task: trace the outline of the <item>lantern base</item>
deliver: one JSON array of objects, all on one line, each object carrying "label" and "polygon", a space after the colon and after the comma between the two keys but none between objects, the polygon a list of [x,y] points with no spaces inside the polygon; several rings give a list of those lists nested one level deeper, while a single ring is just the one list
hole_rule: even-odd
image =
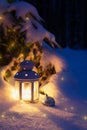
[{"label": "lantern base", "polygon": [[31,100],[32,101],[26,100],[21,100],[27,103],[38,103],[40,101],[37,99],[33,101]]}]

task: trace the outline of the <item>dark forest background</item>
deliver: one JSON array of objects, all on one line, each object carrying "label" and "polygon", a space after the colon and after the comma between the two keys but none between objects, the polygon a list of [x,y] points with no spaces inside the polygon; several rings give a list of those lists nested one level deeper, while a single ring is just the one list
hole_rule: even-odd
[{"label": "dark forest background", "polygon": [[45,21],[46,28],[50,31],[55,34],[57,42],[63,47],[65,47],[67,46],[74,49],[80,49],[80,48],[84,49],[86,48],[87,50],[86,29],[86,25],[87,21],[86,16],[86,0],[24,0],[31,3],[37,8],[37,9],[40,15]]}]

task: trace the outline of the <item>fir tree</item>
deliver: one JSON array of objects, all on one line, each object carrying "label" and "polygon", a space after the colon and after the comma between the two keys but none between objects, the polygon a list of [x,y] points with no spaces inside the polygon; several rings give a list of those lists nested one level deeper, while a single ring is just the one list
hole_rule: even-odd
[{"label": "fir tree", "polygon": [[35,7],[29,3],[22,1],[14,2],[16,1],[8,1],[4,0],[0,6],[1,6],[0,11],[1,12],[0,15],[0,66],[7,65],[11,62],[13,61],[13,63],[10,67],[10,68],[6,70],[4,78],[7,82],[10,76],[12,76],[12,72],[17,70],[20,69],[18,66],[19,65],[21,61],[26,59],[34,61],[36,67],[38,72],[41,77],[40,82],[41,84],[51,75],[55,73],[55,69],[53,65],[50,62],[44,70],[43,67],[40,63],[41,58],[43,51],[43,42],[45,39],[45,43],[46,43],[52,47],[56,47],[55,46],[59,47],[55,39],[55,36],[43,27],[42,22],[43,20],[39,15]]}]

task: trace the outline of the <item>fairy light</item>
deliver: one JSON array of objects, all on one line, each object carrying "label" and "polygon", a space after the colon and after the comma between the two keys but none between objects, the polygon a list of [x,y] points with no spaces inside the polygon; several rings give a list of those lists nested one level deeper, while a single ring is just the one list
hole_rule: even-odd
[{"label": "fairy light", "polygon": [[3,114],[0,116],[3,118],[6,116]]},{"label": "fairy light", "polygon": [[29,20],[29,17],[26,17],[26,20]]},{"label": "fairy light", "polygon": [[11,42],[8,48],[7,49],[9,52],[14,46],[15,48],[15,42]]},{"label": "fairy light", "polygon": [[83,119],[86,120],[87,120],[87,116],[84,116]]},{"label": "fairy light", "polygon": [[64,79],[64,77],[61,77],[62,82]]},{"label": "fairy light", "polygon": [[6,31],[11,32],[11,29],[10,28]]},{"label": "fairy light", "polygon": [[15,42],[12,42],[10,46],[13,47],[15,46]]}]

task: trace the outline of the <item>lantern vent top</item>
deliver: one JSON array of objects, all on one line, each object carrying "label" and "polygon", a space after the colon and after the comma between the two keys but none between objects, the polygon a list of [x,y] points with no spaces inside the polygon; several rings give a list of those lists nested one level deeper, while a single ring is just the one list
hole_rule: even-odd
[{"label": "lantern vent top", "polygon": [[32,70],[33,66],[34,68],[34,63],[33,62],[28,60],[24,60],[24,61],[20,63],[21,68],[24,70]]}]

